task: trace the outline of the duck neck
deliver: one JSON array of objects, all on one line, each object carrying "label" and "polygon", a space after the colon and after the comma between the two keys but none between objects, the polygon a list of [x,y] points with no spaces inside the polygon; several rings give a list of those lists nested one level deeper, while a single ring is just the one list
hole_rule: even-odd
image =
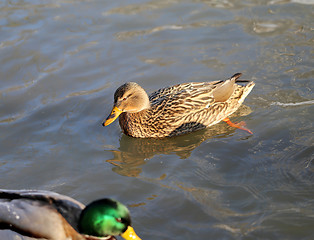
[{"label": "duck neck", "polygon": [[119,117],[119,123],[121,127],[121,128],[126,135],[136,137],[141,137],[144,133],[147,126],[147,119],[149,118],[150,114],[150,109],[145,109],[141,111],[134,113],[125,113],[127,112],[122,113]]}]

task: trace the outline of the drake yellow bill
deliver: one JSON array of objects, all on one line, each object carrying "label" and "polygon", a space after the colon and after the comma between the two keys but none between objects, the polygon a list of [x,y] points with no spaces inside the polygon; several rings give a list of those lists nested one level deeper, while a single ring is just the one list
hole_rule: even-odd
[{"label": "drake yellow bill", "polygon": [[142,239],[138,237],[134,230],[131,226],[128,226],[127,230],[123,233],[121,234],[121,238],[122,237],[127,240],[140,240]]},{"label": "drake yellow bill", "polygon": [[109,125],[110,124],[115,121],[122,112],[122,110],[118,109],[120,108],[114,107],[113,108],[110,115],[107,117],[105,121],[103,121],[102,125],[105,126]]}]

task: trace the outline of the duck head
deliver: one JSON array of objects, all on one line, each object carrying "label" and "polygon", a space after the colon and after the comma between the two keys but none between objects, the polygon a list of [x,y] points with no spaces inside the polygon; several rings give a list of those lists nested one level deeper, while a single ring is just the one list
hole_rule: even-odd
[{"label": "duck head", "polygon": [[124,112],[130,113],[134,113],[142,111],[142,110],[150,108],[150,104],[148,96],[144,89],[136,83],[132,82],[128,82],[119,87],[116,91],[114,95],[114,103],[113,108],[109,116],[103,121],[102,126],[106,126],[110,124],[117,119],[120,114]]},{"label": "duck head", "polygon": [[127,240],[141,240],[136,234],[134,230],[131,226],[131,221],[129,211],[126,206],[117,201],[110,199],[101,199],[91,203],[82,211],[79,222],[79,230],[82,234],[100,237],[107,236],[114,236],[119,235]]}]

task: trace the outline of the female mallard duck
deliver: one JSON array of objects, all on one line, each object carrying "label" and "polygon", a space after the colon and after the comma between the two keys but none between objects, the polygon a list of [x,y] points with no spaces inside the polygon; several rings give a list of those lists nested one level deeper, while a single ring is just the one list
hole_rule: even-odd
[{"label": "female mallard duck", "polygon": [[83,204],[69,197],[48,191],[24,190],[17,191],[13,190],[4,190],[0,189],[0,239],[12,240],[17,239],[33,240],[38,239],[61,240],[90,240],[103,239],[110,240],[117,239],[112,235],[121,235],[124,239],[131,240],[140,240],[130,225],[131,223],[129,212],[126,206],[116,201],[109,199],[101,199],[93,202],[85,207]]},{"label": "female mallard duck", "polygon": [[230,122],[227,117],[236,111],[250,92],[254,86],[254,82],[247,80],[237,80],[243,74],[237,73],[229,79],[210,82],[190,83],[180,84],[158,90],[152,93],[149,97],[143,88],[137,84],[132,82],[126,83],[119,87],[114,94],[114,105],[111,113],[103,123],[103,127],[109,125],[120,115],[119,123],[122,129],[125,134],[133,137],[148,138],[156,138],[169,137],[183,134],[205,128],[215,124],[223,120],[232,126],[251,132],[242,126]]}]

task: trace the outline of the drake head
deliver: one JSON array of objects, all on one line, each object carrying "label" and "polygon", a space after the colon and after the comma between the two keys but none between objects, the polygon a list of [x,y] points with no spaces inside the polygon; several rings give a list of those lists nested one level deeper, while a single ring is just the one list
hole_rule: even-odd
[{"label": "drake head", "polygon": [[79,225],[79,232],[83,234],[95,236],[99,237],[108,236],[113,235],[111,236],[119,235],[127,240],[141,240],[136,234],[134,230],[131,226],[131,221],[129,211],[126,206],[117,201],[109,199],[101,199],[95,201],[88,205],[82,212],[80,216]]}]

